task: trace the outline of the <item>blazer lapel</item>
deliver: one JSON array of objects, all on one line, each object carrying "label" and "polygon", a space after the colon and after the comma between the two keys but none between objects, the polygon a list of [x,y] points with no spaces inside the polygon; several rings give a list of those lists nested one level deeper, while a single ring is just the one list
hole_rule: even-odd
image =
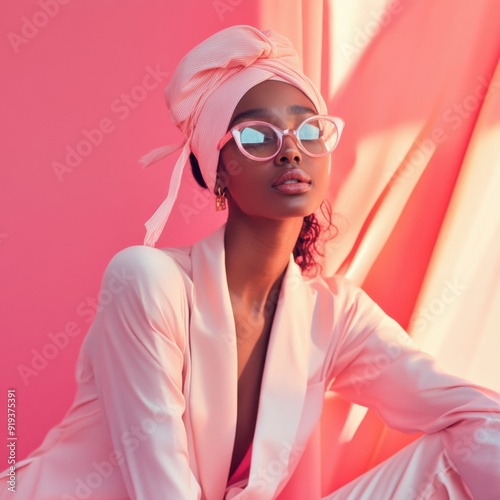
[{"label": "blazer lapel", "polygon": [[240,498],[276,498],[276,493],[295,468],[303,448],[300,432],[300,423],[308,381],[309,338],[310,324],[309,298],[306,291],[300,269],[291,256],[282,285],[269,342],[262,384],[258,415],[253,446],[249,483]]},{"label": "blazer lapel", "polygon": [[227,482],[235,436],[237,412],[237,357],[235,337],[235,328],[225,270],[224,243],[224,225],[208,237],[195,244],[192,251],[192,266],[194,297],[190,328],[191,374],[189,393],[189,408],[200,482],[205,498],[212,500],[223,498]]}]

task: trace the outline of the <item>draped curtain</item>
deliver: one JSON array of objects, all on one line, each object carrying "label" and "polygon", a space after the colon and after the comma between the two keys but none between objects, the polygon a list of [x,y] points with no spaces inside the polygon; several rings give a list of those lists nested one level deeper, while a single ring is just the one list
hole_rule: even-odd
[{"label": "draped curtain", "polygon": [[[301,53],[306,72],[319,84],[333,114],[343,117],[346,123],[345,134],[333,157],[333,176],[329,194],[338,235],[325,245],[324,274],[344,274],[364,289],[449,371],[500,391],[500,372],[497,359],[500,346],[500,70],[498,65],[500,49],[500,3],[490,0],[459,2],[448,0],[367,0],[359,3],[340,0],[279,0],[261,3],[261,23],[289,36]],[[344,401],[330,391],[327,396],[321,425],[316,434],[324,451],[320,468],[324,493],[347,482],[401,448],[415,437],[388,430],[373,412]]]}]

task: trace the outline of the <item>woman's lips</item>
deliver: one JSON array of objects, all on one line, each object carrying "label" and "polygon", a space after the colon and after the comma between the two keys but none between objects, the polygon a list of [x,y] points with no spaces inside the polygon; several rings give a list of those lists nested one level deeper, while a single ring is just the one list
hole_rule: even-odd
[{"label": "woman's lips", "polygon": [[300,169],[291,169],[289,170],[285,170],[273,183],[272,187],[283,194],[299,194],[308,191],[311,187],[311,179],[305,172]]},{"label": "woman's lips", "polygon": [[280,192],[284,194],[298,194],[303,193],[307,191],[311,188],[311,184],[303,182],[289,182],[281,184],[272,187]]}]

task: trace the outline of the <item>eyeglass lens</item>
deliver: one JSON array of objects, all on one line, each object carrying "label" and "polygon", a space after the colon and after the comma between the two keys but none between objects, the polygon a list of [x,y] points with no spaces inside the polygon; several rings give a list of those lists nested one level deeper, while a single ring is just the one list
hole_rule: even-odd
[{"label": "eyeglass lens", "polygon": [[[296,131],[296,137],[303,149],[312,155],[321,155],[330,153],[334,148],[337,142],[338,134],[338,130],[335,124],[331,119],[323,117],[317,118],[313,117],[303,122]],[[280,142],[278,134],[274,128],[262,123],[260,124],[252,124],[241,129],[239,136],[239,141],[241,145],[249,155],[258,158],[267,158],[276,154],[280,146]]]}]

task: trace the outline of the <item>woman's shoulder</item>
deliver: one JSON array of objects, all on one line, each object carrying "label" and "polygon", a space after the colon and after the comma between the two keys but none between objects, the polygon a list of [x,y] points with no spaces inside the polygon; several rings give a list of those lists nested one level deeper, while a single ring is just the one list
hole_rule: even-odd
[{"label": "woman's shoulder", "polygon": [[339,316],[376,316],[380,318],[384,314],[381,308],[365,290],[354,281],[343,275],[334,275],[328,277],[322,276],[314,279],[314,286],[319,297],[331,303],[331,306]]},{"label": "woman's shoulder", "polygon": [[340,299],[343,298],[352,297],[358,293],[362,293],[362,289],[347,277],[339,274],[336,274],[331,276],[326,276],[318,275],[311,280],[305,281],[311,286],[335,297]]},{"label": "woman's shoulder", "polygon": [[173,248],[156,248],[143,245],[135,245],[124,248],[113,255],[108,264],[105,271],[105,276],[114,275],[118,274],[139,281],[158,281],[171,280],[177,277],[185,277],[190,275],[191,265],[191,247]]}]

